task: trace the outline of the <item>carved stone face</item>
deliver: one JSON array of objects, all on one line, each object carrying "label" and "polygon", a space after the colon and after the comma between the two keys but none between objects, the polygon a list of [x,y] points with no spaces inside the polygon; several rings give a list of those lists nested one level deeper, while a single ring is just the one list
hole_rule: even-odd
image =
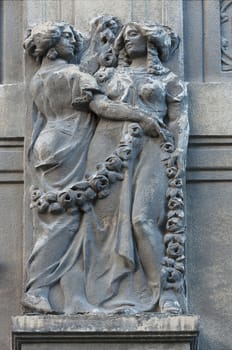
[{"label": "carved stone face", "polygon": [[125,30],[124,35],[125,48],[128,54],[131,58],[141,57],[145,55],[146,55],[147,45],[147,41],[145,37],[142,34],[135,26],[131,24],[130,26],[129,24]]},{"label": "carved stone face", "polygon": [[105,28],[109,28],[116,36],[118,30],[118,26],[119,27],[117,22],[113,19],[111,19],[107,21],[105,25],[107,27]]},{"label": "carved stone face", "polygon": [[64,28],[59,41],[55,46],[55,48],[57,52],[59,57],[66,60],[71,60],[74,55],[76,40],[74,36],[73,32],[69,26],[68,25],[64,27]]}]

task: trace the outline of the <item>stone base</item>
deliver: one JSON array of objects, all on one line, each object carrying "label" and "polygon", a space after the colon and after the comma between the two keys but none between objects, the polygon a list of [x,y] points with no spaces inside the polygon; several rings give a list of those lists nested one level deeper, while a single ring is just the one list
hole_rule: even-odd
[{"label": "stone base", "polygon": [[13,317],[13,325],[12,338],[13,350],[107,350],[110,346],[110,350],[197,350],[197,344],[199,320],[197,316],[167,316],[150,313],[133,315],[113,314],[115,315],[97,315],[89,314],[72,316],[42,315],[30,315]]}]

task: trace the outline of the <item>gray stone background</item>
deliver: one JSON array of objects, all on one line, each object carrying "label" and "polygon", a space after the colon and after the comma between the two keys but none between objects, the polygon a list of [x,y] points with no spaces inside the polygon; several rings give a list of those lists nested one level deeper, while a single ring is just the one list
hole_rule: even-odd
[{"label": "gray stone background", "polygon": [[171,69],[189,83],[189,114],[191,130],[188,161],[187,185],[188,218],[187,241],[187,269],[189,313],[201,315],[200,350],[232,350],[232,330],[232,281],[231,277],[232,265],[231,257],[232,245],[231,241],[232,155],[232,70],[225,72],[221,70],[221,41],[220,4],[228,2],[228,18],[231,22],[232,0],[226,0],[78,0],[2,0],[0,6],[0,141],[0,276],[0,350],[10,350],[11,316],[21,314],[22,310],[20,304],[22,289],[24,256],[28,255],[32,242],[29,229],[25,230],[23,205],[24,177],[23,165],[24,141],[31,133],[31,124],[28,118],[24,96],[25,84],[23,42],[28,26],[48,20],[64,20],[73,24],[82,31],[88,31],[88,23],[94,16],[105,13],[119,16],[122,21],[135,20],[156,21],[170,26],[178,32],[182,40],[181,46],[177,55],[170,63]]}]

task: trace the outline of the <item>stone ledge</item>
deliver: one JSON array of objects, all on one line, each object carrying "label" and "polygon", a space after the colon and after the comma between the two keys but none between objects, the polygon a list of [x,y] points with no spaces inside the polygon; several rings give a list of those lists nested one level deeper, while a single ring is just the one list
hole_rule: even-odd
[{"label": "stone ledge", "polygon": [[[81,350],[81,344],[106,343],[131,343],[131,349],[133,349],[133,344],[158,344],[154,349],[168,349],[171,342],[173,350],[197,350],[197,343],[199,324],[199,317],[189,315],[179,316],[170,316],[148,313],[147,314],[129,315],[121,315],[117,314],[107,315],[92,315],[94,314],[72,316],[44,315],[33,315],[17,316],[12,318],[13,324],[12,334],[13,350],[24,350],[24,345],[27,344],[25,349],[34,349],[33,344],[54,344],[54,349],[56,349],[56,344],[62,343],[67,345],[67,349],[71,349],[70,344],[79,344]],[[65,345],[61,348],[66,349]],[[31,347],[27,346],[31,343]],[[50,345],[49,349],[53,349]],[[76,349],[74,345],[73,349]]]}]

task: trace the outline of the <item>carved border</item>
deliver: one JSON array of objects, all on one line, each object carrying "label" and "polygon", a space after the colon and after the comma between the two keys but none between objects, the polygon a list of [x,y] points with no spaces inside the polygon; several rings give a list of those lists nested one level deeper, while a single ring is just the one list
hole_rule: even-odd
[{"label": "carved border", "polygon": [[135,344],[139,343],[150,344],[175,344],[188,344],[190,350],[197,350],[199,330],[199,317],[195,315],[175,316],[165,316],[152,313],[148,314],[126,315],[111,314],[107,315],[84,314],[77,316],[41,315],[28,315],[12,317],[12,350],[23,350],[23,345],[28,344],[53,344],[57,343],[66,344],[83,344],[104,343],[111,344],[120,343]]},{"label": "carved border", "polygon": [[48,343],[51,344],[60,343],[64,344],[105,343],[111,344],[116,343],[142,343],[147,344],[174,343],[180,344],[182,343],[186,343],[190,345],[190,350],[197,350],[198,346],[198,331],[190,331],[170,332],[165,332],[90,332],[81,332],[75,333],[67,332],[53,333],[49,332],[45,333],[41,333],[35,332],[30,334],[26,332],[20,333],[14,332],[12,335],[12,350],[23,350],[23,345],[28,344],[44,344]]},{"label": "carved border", "polygon": [[24,146],[24,137],[0,137],[0,184],[5,183],[15,183],[15,184],[24,182],[23,160]]}]

